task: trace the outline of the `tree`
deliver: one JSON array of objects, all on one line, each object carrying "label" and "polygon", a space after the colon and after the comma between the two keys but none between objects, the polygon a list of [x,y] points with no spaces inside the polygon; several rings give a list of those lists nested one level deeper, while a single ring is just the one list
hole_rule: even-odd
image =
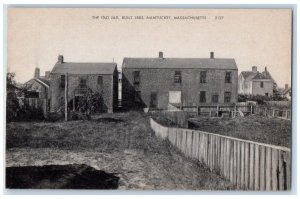
[{"label": "tree", "polygon": [[6,116],[7,122],[14,121],[18,119],[22,111],[21,105],[20,104],[20,100],[17,98],[20,97],[24,93],[22,89],[17,87],[16,85],[15,78],[15,73],[7,73],[6,84],[7,91],[6,92],[7,97],[6,110]]}]

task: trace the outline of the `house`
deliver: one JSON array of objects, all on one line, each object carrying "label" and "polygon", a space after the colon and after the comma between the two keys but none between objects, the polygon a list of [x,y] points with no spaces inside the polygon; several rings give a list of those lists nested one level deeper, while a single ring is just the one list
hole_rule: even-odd
[{"label": "house", "polygon": [[285,84],[285,88],[280,88],[279,90],[279,94],[281,97],[285,97],[289,100],[291,100],[291,96],[292,92],[291,91],[291,86],[290,88],[288,84]]},{"label": "house", "polygon": [[265,71],[261,72],[257,71],[257,66],[253,66],[251,71],[242,71],[239,76],[239,86],[238,90],[239,94],[258,95],[268,96],[272,96],[273,95],[273,91],[274,81],[272,77],[267,69],[267,67],[265,67]]},{"label": "house", "polygon": [[67,97],[68,101],[68,109],[74,110],[78,108],[78,102],[81,97],[89,93],[96,93],[100,94],[101,98],[99,102],[101,107],[101,112],[105,112],[112,113],[117,105],[118,101],[118,78],[117,63],[84,63],[64,62],[62,55],[58,55],[58,60],[51,72],[50,77],[50,91],[51,95],[50,106],[50,111],[55,112],[60,110],[64,107],[65,101],[65,95],[66,83],[68,86],[68,93]]},{"label": "house", "polygon": [[143,108],[166,109],[169,103],[181,106],[194,105],[210,105],[237,103],[238,71],[236,63],[234,59],[214,58],[214,54],[212,51],[209,58],[167,58],[163,57],[163,52],[159,52],[158,58],[124,58],[122,68],[122,106],[130,108]]},{"label": "house", "polygon": [[40,76],[40,68],[36,67],[38,68],[35,68],[34,77],[25,83],[24,85],[25,91],[26,89],[24,100],[25,98],[24,103],[27,103],[27,105],[37,108],[41,108],[43,110],[44,116],[46,116],[49,110],[49,103],[50,95],[49,97],[50,77],[50,71],[46,71],[44,76]]}]

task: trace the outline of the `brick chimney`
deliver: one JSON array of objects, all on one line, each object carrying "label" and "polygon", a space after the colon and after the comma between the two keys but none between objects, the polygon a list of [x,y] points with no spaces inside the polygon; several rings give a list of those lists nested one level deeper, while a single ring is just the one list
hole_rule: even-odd
[{"label": "brick chimney", "polygon": [[252,72],[257,72],[257,66],[252,66]]},{"label": "brick chimney", "polygon": [[63,55],[59,55],[58,58],[58,63],[63,63],[64,62],[63,59]]},{"label": "brick chimney", "polygon": [[50,79],[50,71],[46,71],[45,73],[45,77],[46,79]]},{"label": "brick chimney", "polygon": [[210,52],[210,59],[214,59],[214,52]]},{"label": "brick chimney", "polygon": [[163,59],[163,52],[160,51],[159,54],[159,58],[162,59]]},{"label": "brick chimney", "polygon": [[34,78],[39,78],[40,76],[40,68],[36,67],[35,70],[34,74]]},{"label": "brick chimney", "polygon": [[285,84],[285,89],[288,89],[288,84]]}]

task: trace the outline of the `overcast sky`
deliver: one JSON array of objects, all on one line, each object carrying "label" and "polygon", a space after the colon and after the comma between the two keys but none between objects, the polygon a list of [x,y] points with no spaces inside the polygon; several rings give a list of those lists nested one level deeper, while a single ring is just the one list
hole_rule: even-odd
[{"label": "overcast sky", "polygon": [[[52,70],[59,54],[63,54],[65,62],[110,62],[115,61],[121,68],[123,57],[157,57],[159,51],[163,51],[165,57],[187,57],[202,58],[209,57],[210,51],[215,51],[215,58],[235,58],[239,72],[249,70],[254,65],[258,66],[258,70],[262,71],[266,66],[280,87],[286,83],[291,84],[291,10],[268,10],[264,9],[258,10],[253,9],[243,10],[185,9],[187,10],[170,9],[74,9],[10,8],[8,12],[7,45],[7,63],[8,71],[16,72],[16,80],[23,83],[33,77],[35,67],[40,67],[42,75],[48,70]],[[202,16],[201,19],[174,19],[174,16]],[[170,19],[145,19],[146,16],[170,16]],[[101,19],[101,16],[118,16],[119,19]],[[133,16],[133,19],[120,19],[123,16]],[[135,16],[144,16],[143,20],[134,19]],[[223,16],[223,19],[215,20],[215,16]],[[99,16],[99,19],[93,19],[93,16]]]}]

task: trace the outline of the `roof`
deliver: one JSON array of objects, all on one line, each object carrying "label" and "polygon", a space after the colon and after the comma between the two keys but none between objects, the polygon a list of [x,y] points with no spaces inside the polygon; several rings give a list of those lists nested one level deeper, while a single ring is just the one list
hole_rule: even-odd
[{"label": "roof", "polygon": [[65,74],[63,73],[76,74],[113,74],[114,71],[117,65],[116,63],[79,63],[65,62],[61,63],[57,62],[51,72],[52,73],[58,73]]},{"label": "roof", "polygon": [[291,88],[289,87],[287,88],[282,88],[278,89],[280,94],[283,95],[285,95],[291,91]]},{"label": "roof", "polygon": [[123,67],[126,68],[178,68],[182,69],[186,68],[215,69],[232,69],[237,70],[237,66],[235,60],[233,59],[228,59],[212,58],[214,59],[206,58],[124,58],[123,63]]},{"label": "roof", "polygon": [[46,77],[39,77],[41,78],[36,78],[45,84],[49,86],[50,86],[50,80],[45,78]]},{"label": "roof", "polygon": [[273,79],[268,71],[265,71],[261,73],[257,71],[256,72],[250,71],[242,71],[241,73],[244,77],[245,81],[256,80],[264,79],[267,80],[273,80]]},{"label": "roof", "polygon": [[33,81],[37,82],[38,83],[47,88],[51,87],[50,86],[50,80],[45,78],[46,77],[41,76],[43,77],[37,78],[33,78],[29,80],[24,84],[26,87],[27,88],[32,86],[33,85]]}]

